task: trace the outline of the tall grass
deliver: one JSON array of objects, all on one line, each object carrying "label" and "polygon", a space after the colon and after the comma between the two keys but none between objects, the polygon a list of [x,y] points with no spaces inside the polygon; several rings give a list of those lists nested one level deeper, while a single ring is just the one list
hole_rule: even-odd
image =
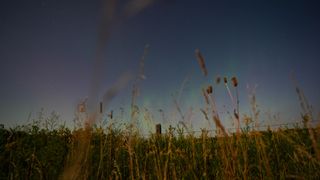
[{"label": "tall grass", "polygon": [[[228,136],[210,137],[207,130],[203,130],[200,136],[185,133],[177,128],[171,128],[164,134],[160,136],[155,134],[146,139],[138,134],[130,134],[117,128],[105,127],[95,127],[89,130],[92,134],[85,155],[86,159],[81,162],[75,171],[81,171],[79,179],[180,179],[236,179],[273,179],[302,178],[311,179],[320,177],[319,169],[320,165],[310,134],[311,130],[315,136],[316,143],[318,149],[320,144],[319,138],[320,128],[310,128],[280,129],[276,131],[258,131],[242,132],[241,135],[233,134]],[[1,129],[1,152],[0,156],[1,164],[0,179],[56,179],[60,177],[64,166],[79,153],[75,151],[81,139],[81,129],[71,131],[67,128],[62,127],[51,131],[28,126],[23,128],[9,129]]]},{"label": "tall grass", "polygon": [[[252,114],[240,118],[238,90],[238,79],[234,76],[230,80],[224,76],[223,81],[234,112],[232,117],[235,123],[236,132],[229,132],[225,127],[217,109],[214,85],[209,85],[201,90],[206,107],[200,109],[209,124],[214,123],[216,131],[214,136],[206,129],[202,129],[200,135],[196,135],[182,121],[175,127],[171,126],[162,134],[152,134],[148,137],[141,135],[136,126],[139,121],[138,113],[145,113],[144,117],[147,122],[152,121],[149,111],[139,111],[140,108],[136,100],[140,81],[145,79],[144,70],[144,57],[146,53],[146,48],[141,63],[139,75],[133,84],[130,123],[126,125],[111,123],[107,125],[100,124],[80,125],[72,130],[64,126],[58,126],[57,121],[58,116],[54,113],[47,117],[40,114],[39,119],[29,124],[9,129],[0,128],[0,179],[289,179],[320,179],[320,127],[310,126],[310,122],[313,118],[311,109],[301,89],[296,85],[296,91],[301,102],[303,127],[270,129],[263,131],[259,130],[259,113],[254,88],[250,95]],[[203,55],[197,49],[196,54],[203,75],[207,78],[208,74]],[[183,121],[185,117],[179,105],[179,98],[173,100]],[[247,128],[241,128],[240,124],[243,119]],[[222,78],[218,77],[215,85],[219,85]],[[96,120],[85,119],[85,122],[96,122]],[[108,117],[113,120],[113,110]],[[114,96],[114,89],[108,97]],[[250,124],[254,124],[252,128],[248,128]]]}]

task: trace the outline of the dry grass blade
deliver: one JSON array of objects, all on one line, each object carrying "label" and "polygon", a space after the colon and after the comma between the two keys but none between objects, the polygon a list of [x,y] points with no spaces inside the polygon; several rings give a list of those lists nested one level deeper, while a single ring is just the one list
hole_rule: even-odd
[{"label": "dry grass blade", "polygon": [[236,98],[234,103],[236,103],[236,107],[235,108],[237,109],[234,109],[234,115],[236,119],[237,123],[237,127],[236,127],[238,135],[240,131],[240,121],[239,114],[240,116],[239,111],[239,98],[238,87],[237,89],[238,85],[238,81],[236,77],[235,76],[231,78],[232,84],[234,86],[236,94]]},{"label": "dry grass blade", "polygon": [[204,58],[201,53],[199,49],[196,49],[195,52],[195,54],[201,69],[204,75],[205,76],[209,75],[208,74],[208,71],[207,71]]},{"label": "dry grass blade", "polygon": [[79,132],[76,138],[77,143],[78,141],[78,147],[77,145],[74,149],[73,155],[71,152],[70,155],[71,157],[66,166],[60,179],[64,180],[83,179],[87,178],[85,174],[86,174],[87,167],[88,163],[87,158],[89,152],[91,135],[91,131],[88,127],[84,130]]},{"label": "dry grass blade", "polygon": [[217,116],[213,116],[213,119],[215,124],[217,128],[221,130],[224,136],[227,137],[228,135],[225,129],[220,120]]},{"label": "dry grass blade", "polygon": [[233,96],[228,85],[228,81],[227,77],[224,77],[224,83],[229,96],[232,103],[233,108],[234,110],[236,106],[235,105],[234,97]]},{"label": "dry grass blade", "polygon": [[[83,178],[87,178],[85,176],[81,175],[81,170],[85,170],[87,162],[87,158],[89,150],[91,138],[91,129],[92,125],[96,122],[97,118],[96,119],[97,115],[98,114],[94,113],[89,116],[85,123],[85,129],[84,131],[80,133],[79,137],[77,139],[79,143],[79,146],[75,147],[75,152],[76,156],[74,156],[66,167],[62,175],[61,179],[78,179],[79,177]],[[129,80],[131,76],[128,74],[124,74],[126,75],[121,76],[114,86],[113,86],[108,90],[106,92],[103,97],[103,102],[106,108],[108,104],[116,95],[127,83]]]},{"label": "dry grass blade", "polygon": [[182,83],[177,96],[177,101],[179,102],[182,95],[182,93],[186,85],[190,78],[188,76],[186,77],[185,78]]},{"label": "dry grass blade", "polygon": [[176,108],[176,109],[178,112],[182,120],[184,120],[185,119],[184,114],[183,114],[179,104],[177,100],[173,97],[174,104]]},{"label": "dry grass blade", "polygon": [[203,114],[204,115],[206,120],[209,121],[209,118],[207,112],[203,109],[201,108],[200,110]]},{"label": "dry grass blade", "polygon": [[210,105],[210,103],[208,95],[204,89],[202,89],[202,92],[205,99],[206,104],[209,105]]},{"label": "dry grass blade", "polygon": [[291,79],[296,89],[296,92],[298,96],[300,102],[300,106],[301,106],[303,112],[303,116],[307,115],[310,116],[311,116],[311,120],[313,120],[312,113],[312,109],[308,102],[307,98],[305,96],[303,91],[299,87],[297,81],[293,72],[292,71],[291,78]]},{"label": "dry grass blade", "polygon": [[[102,73],[103,71],[102,66],[104,50],[107,44],[107,41],[110,35],[110,28],[116,19],[117,4],[116,0],[106,0],[103,5],[102,20],[99,28],[99,32],[96,52],[96,56],[94,60],[94,69],[92,79],[92,83],[89,98],[88,106],[88,110],[89,116],[85,122],[85,126],[86,130],[83,133],[83,138],[79,139],[79,146],[75,149],[77,156],[75,156],[75,159],[68,163],[61,177],[63,179],[77,179],[80,177],[86,178],[86,175],[82,174],[81,169],[79,166],[80,165],[87,161],[87,154],[82,152],[86,152],[87,148],[89,147],[91,135],[91,127],[97,120],[96,118],[98,117],[96,112],[97,108],[96,105],[98,102],[98,96],[102,83]],[[103,97],[103,102],[105,108],[108,104],[116,95],[128,82],[131,76],[127,74],[120,78],[115,85],[106,92]],[[148,6],[154,1],[150,0],[145,0],[139,1],[135,0],[130,2],[133,2],[127,6],[126,13],[131,16],[136,14]],[[141,65],[143,71],[144,61],[144,56]],[[142,73],[142,78],[145,77]],[[146,55],[146,49],[145,52]]]},{"label": "dry grass blade", "polygon": [[146,43],[144,50],[141,60],[140,59],[139,73],[134,81],[132,89],[131,102],[131,121],[132,125],[135,124],[137,119],[136,114],[138,113],[138,109],[139,109],[137,105],[136,104],[136,99],[139,95],[139,85],[142,80],[146,79],[146,77],[144,73],[145,60],[147,53],[149,49],[149,45],[147,44]]}]

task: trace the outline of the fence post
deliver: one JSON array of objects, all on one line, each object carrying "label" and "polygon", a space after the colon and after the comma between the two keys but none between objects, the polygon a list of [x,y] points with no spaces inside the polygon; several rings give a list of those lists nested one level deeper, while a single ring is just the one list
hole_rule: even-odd
[{"label": "fence post", "polygon": [[102,115],[103,108],[103,104],[104,103],[100,102],[100,112]]},{"label": "fence post", "polygon": [[157,135],[161,135],[161,124],[156,124],[156,133]]}]

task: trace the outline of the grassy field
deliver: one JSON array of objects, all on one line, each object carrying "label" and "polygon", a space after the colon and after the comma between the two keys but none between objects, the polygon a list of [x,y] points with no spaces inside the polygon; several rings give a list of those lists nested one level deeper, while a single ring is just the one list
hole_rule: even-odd
[{"label": "grassy field", "polygon": [[[76,179],[285,179],[289,178],[300,179],[320,179],[320,153],[320,128],[301,128],[260,131],[244,131],[237,133],[212,137],[208,137],[208,131],[203,130],[199,138],[192,134],[185,134],[181,129],[171,128],[161,135],[155,135],[145,138],[136,133],[109,127],[97,127],[84,129],[70,130],[62,126],[51,130],[34,125],[28,125],[10,129],[0,129],[0,179],[67,179],[71,178]],[[69,168],[76,164],[75,169]]]},{"label": "grassy field", "polygon": [[[135,82],[132,92],[131,115],[130,123],[123,129],[112,123],[104,126],[96,125],[97,119],[95,115],[89,116],[75,128],[71,130],[64,126],[57,126],[56,121],[58,117],[54,112],[49,118],[41,116],[33,123],[8,129],[0,128],[0,179],[142,179],[320,179],[320,126],[311,126],[310,122],[316,120],[312,114],[312,108],[308,103],[301,89],[295,84],[301,108],[301,123],[304,125],[293,128],[282,128],[259,131],[259,113],[254,91],[250,95],[251,115],[241,115],[239,111],[238,84],[237,78],[217,77],[215,84],[224,86],[228,94],[232,107],[232,119],[235,131],[230,133],[224,126],[218,112],[212,84],[201,89],[205,104],[200,110],[207,121],[213,123],[216,130],[213,135],[207,129],[202,129],[201,134],[197,135],[182,123],[182,126],[171,127],[161,134],[152,134],[148,137],[141,135],[136,127],[139,107],[136,102],[139,79]],[[204,59],[199,50],[196,50],[196,56],[203,74],[207,76],[208,72],[204,63]],[[174,99],[177,112],[181,112],[178,100]],[[114,94],[116,90],[112,89],[108,93]],[[185,120],[182,114],[180,119]],[[244,124],[246,128],[242,128]]]}]

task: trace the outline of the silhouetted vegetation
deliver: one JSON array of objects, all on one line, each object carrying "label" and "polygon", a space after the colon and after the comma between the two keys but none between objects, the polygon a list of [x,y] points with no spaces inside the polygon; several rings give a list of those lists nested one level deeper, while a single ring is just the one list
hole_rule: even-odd
[{"label": "silhouetted vegetation", "polygon": [[[239,178],[244,179],[259,179],[270,178],[274,179],[297,178],[304,178],[308,179],[320,177],[320,161],[318,152],[320,145],[320,128],[311,129],[303,128],[271,130],[261,132],[255,131],[248,131],[221,137],[208,137],[208,131],[203,130],[199,137],[192,134],[184,134],[182,129],[171,128],[162,135],[152,135],[148,138],[140,136],[137,132],[131,134],[127,131],[109,127],[97,127],[86,129],[77,129],[72,131],[62,126],[51,130],[32,125],[28,125],[9,129],[0,128],[0,160],[1,164],[0,179],[56,179],[60,177],[66,165],[72,157],[78,155],[74,151],[79,144],[79,136],[85,131],[90,133],[90,144],[86,149],[88,150],[86,161],[81,164],[82,174],[74,178],[105,179],[126,179],[130,177],[136,179],[196,179],[200,178],[209,179]],[[313,132],[316,142],[316,147],[314,147],[309,132]]]}]

